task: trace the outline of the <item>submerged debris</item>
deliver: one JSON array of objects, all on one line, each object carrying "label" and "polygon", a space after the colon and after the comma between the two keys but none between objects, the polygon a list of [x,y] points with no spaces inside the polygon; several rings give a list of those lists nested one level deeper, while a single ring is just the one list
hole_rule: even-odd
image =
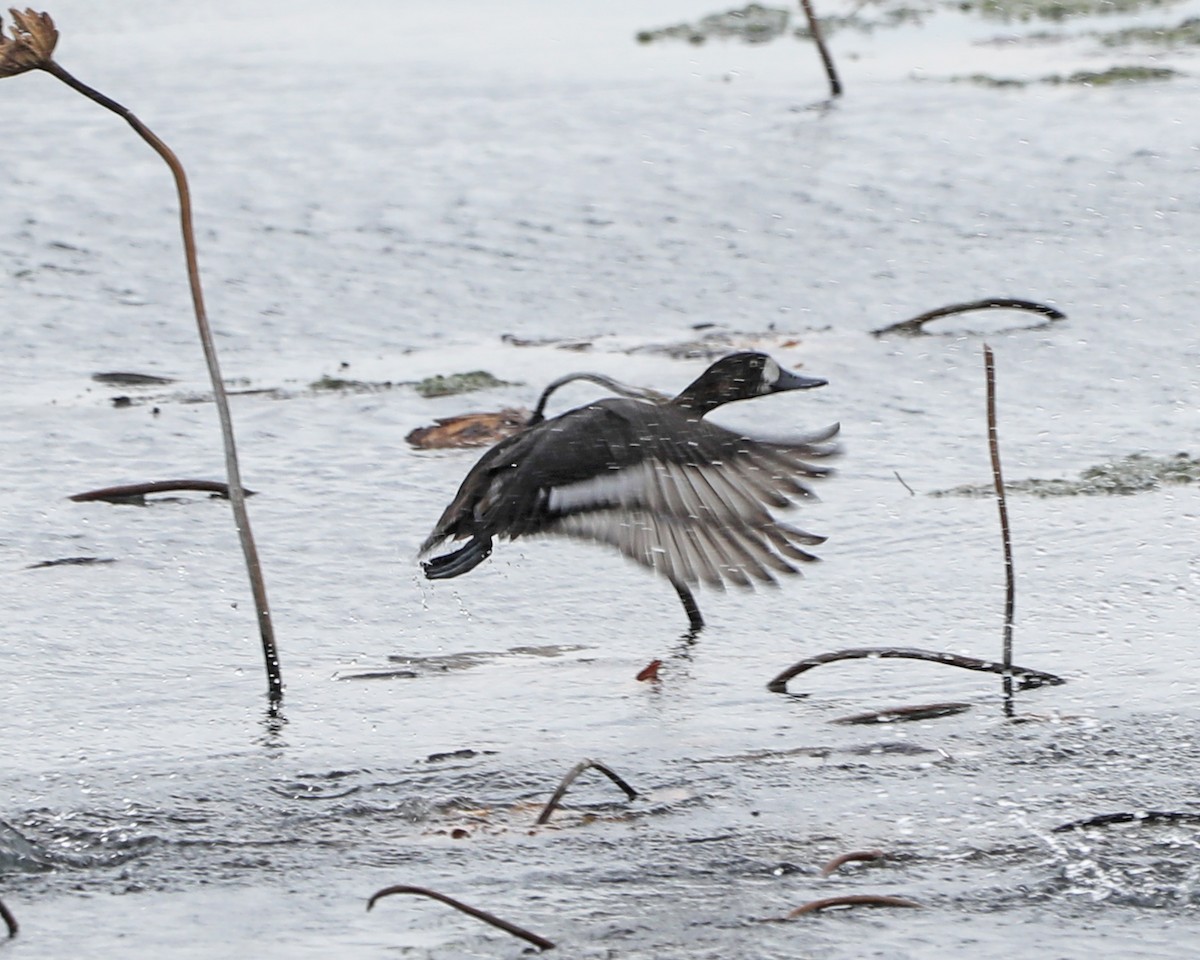
[{"label": "submerged debris", "polygon": [[[68,498],[75,502],[85,502],[100,501],[119,504],[132,504],[145,505],[145,495],[157,493],[181,491],[192,491],[207,492],[217,497],[228,498],[229,488],[227,483],[220,481],[182,479],[180,480],[153,481],[102,488],[72,495]],[[243,495],[247,497],[255,495],[255,491],[243,487]]]},{"label": "submerged debris", "polygon": [[956,715],[971,710],[971,704],[958,702],[939,703],[896,707],[837,718],[830,722],[845,725],[858,725],[877,724],[910,721],[920,721]]},{"label": "submerged debris", "polygon": [[26,569],[36,569],[63,566],[79,566],[115,563],[115,558],[85,557],[69,557],[52,560],[43,561],[27,565]]},{"label": "submerged debris", "polygon": [[[1166,485],[1180,485],[1200,481],[1200,461],[1185,452],[1167,457],[1156,457],[1144,454],[1133,454],[1117,460],[1091,467],[1081,472],[1078,480],[1056,479],[1029,479],[1017,481],[1005,481],[1008,492],[1021,492],[1040,497],[1094,495],[1127,495],[1154,490]],[[961,496],[980,497],[993,495],[994,491],[990,484],[968,484],[944,490],[931,492],[931,496]]]},{"label": "submerged debris", "polygon": [[153,386],[164,385],[176,382],[173,378],[147,374],[128,372],[105,372],[93,374],[91,379],[95,382],[108,385],[129,386]]},{"label": "submerged debris", "polygon": [[1191,825],[1200,824],[1200,813],[1189,811],[1165,811],[1146,810],[1134,812],[1123,812],[1098,815],[1062,824],[1053,828],[1052,833],[1059,833],[1082,829],[1119,824],[1132,823],[1146,824],[1159,823],[1185,823]]}]

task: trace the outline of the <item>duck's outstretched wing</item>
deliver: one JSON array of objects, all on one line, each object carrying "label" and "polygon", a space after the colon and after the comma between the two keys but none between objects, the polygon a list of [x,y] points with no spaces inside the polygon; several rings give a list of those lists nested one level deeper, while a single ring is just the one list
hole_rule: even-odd
[{"label": "duck's outstretched wing", "polygon": [[759,441],[709,423],[676,408],[625,401],[603,401],[547,423],[558,428],[539,437],[536,451],[515,466],[503,484],[516,494],[496,501],[492,515],[498,535],[556,534],[605,543],[677,583],[722,586],[727,582],[745,586],[798,572],[794,562],[816,560],[805,548],[825,540],[774,519],[771,512],[813,495],[805,481],[831,472],[807,461],[837,453],[829,443],[838,431],[837,425],[795,441]]}]

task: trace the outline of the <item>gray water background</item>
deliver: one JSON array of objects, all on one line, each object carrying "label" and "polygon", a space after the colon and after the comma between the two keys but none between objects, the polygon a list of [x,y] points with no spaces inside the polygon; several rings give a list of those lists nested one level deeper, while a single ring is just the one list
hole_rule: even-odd
[{"label": "gray water background", "polygon": [[[946,12],[920,28],[833,39],[848,95],[829,111],[818,61],[801,43],[636,46],[633,32],[710,12],[689,3],[360,3],[352,14],[306,2],[190,5],[56,3],[62,64],[139,113],[185,160],[195,189],[202,268],[226,377],[245,390],[233,410],[288,683],[282,718],[266,718],[257,634],[227,504],[195,495],[145,508],[70,503],[67,495],[111,483],[224,473],[191,316],[167,171],[125,125],[42,74],[0,84],[0,271],[7,361],[0,389],[4,643],[0,644],[0,895],[23,923],[10,957],[518,957],[522,944],[430,902],[390,898],[367,915],[365,897],[388,883],[426,884],[531,927],[574,957],[1193,957],[1199,931],[1197,832],[1182,824],[1052,834],[1056,824],[1115,810],[1197,810],[1197,490],[1188,485],[1123,496],[1011,500],[1018,576],[1017,661],[1066,676],[1068,685],[1020,695],[1018,725],[1002,718],[998,680],[934,665],[858,662],[824,667],[792,684],[806,699],[767,694],[765,681],[798,658],[845,646],[904,645],[998,657],[1004,583],[994,500],[927,494],[988,479],[981,344],[996,349],[1002,450],[1009,479],[1067,477],[1112,458],[1193,450],[1197,424],[1197,82],[985,89],[946,79],[984,69],[1028,78],[1121,60],[1084,38],[1057,45],[973,43],[1021,27]],[[763,349],[831,386],[729,408],[721,422],[767,433],[842,422],[846,456],[798,522],[829,537],[819,566],[777,591],[700,595],[711,627],[691,646],[671,589],[605,551],[567,543],[506,543],[469,578],[430,585],[419,576],[414,552],[476,453],[412,451],[403,435],[438,416],[528,403],[551,377],[586,368],[673,392],[704,367],[699,340]],[[867,331],[945,303],[1001,294],[1054,303],[1069,319],[1037,330],[1027,315],[993,313],[939,322],[937,337],[873,339]],[[480,368],[520,385],[429,401],[406,387],[359,393],[309,390],[324,375],[393,382]],[[532,822],[561,775],[584,756],[607,761],[646,795],[629,805],[602,778],[585,774],[548,828]],[[937,700],[971,701],[971,712],[916,724],[848,728],[827,721],[864,710]],[[856,911],[762,924],[802,902],[845,892],[916,898],[925,909]],[[105,388],[92,373],[126,369],[178,378],[164,389]],[[888,859],[817,876],[829,856],[875,846]],[[505,344],[503,335],[592,343],[586,352]],[[29,564],[78,555],[115,563],[28,569]],[[658,685],[633,679],[650,658],[665,661]],[[353,675],[390,669],[416,674],[368,681]],[[561,396],[563,406],[595,396],[582,385]],[[1195,70],[1187,49],[1161,59]]]}]

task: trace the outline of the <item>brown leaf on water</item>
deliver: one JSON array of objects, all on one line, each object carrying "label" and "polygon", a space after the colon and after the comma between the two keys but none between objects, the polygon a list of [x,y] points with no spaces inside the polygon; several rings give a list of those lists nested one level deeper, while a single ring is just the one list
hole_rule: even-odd
[{"label": "brown leaf on water", "polygon": [[434,425],[414,429],[406,437],[408,444],[421,449],[435,449],[490,445],[517,432],[525,425],[529,415],[528,411],[507,408],[498,412],[482,412],[437,419]]},{"label": "brown leaf on water", "polygon": [[658,681],[659,678],[658,673],[663,661],[658,659],[654,659],[636,675],[636,681]]},{"label": "brown leaf on water", "polygon": [[58,32],[49,14],[26,8],[23,12],[11,7],[9,12],[13,20],[10,37],[4,36],[2,19],[0,19],[0,77],[12,76],[31,70],[44,68],[51,60],[58,38]]}]

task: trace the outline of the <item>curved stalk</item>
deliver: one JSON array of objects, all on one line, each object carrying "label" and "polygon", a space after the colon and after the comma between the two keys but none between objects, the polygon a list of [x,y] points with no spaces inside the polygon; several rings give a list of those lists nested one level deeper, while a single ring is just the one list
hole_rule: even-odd
[{"label": "curved stalk", "polygon": [[265,586],[246,507],[237,456],[232,422],[217,355],[206,313],[199,273],[194,234],[190,193],[184,168],[172,150],[125,107],[79,81],[53,60],[46,60],[40,67],[78,92],[120,116],[157,152],[171,170],[179,198],[182,235],[189,282],[196,320],[210,378],[222,434],[230,501],[249,577],[261,638],[268,679],[268,695],[272,708],[282,701],[283,689],[279,660]]}]

